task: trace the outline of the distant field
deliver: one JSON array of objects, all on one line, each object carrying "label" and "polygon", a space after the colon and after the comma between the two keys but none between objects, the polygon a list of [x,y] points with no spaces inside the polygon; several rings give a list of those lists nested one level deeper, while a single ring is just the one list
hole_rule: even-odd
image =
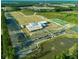
[{"label": "distant field", "polygon": [[[41,15],[48,18],[49,19],[54,18],[58,18],[66,21],[71,23],[78,24],[78,22],[77,15],[78,15],[77,11],[72,11],[74,12],[37,12],[37,15]],[[28,10],[30,11],[26,10],[22,10],[21,12],[27,15],[32,14],[35,12],[30,10]]]}]

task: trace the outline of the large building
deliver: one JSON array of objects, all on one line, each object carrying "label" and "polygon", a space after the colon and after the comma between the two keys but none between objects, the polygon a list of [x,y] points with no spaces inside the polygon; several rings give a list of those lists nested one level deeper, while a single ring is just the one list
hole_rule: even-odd
[{"label": "large building", "polygon": [[37,23],[34,23],[36,22],[30,23],[27,25],[26,24],[26,28],[30,31],[34,31],[40,29],[41,29],[47,26],[47,21],[41,21]]}]

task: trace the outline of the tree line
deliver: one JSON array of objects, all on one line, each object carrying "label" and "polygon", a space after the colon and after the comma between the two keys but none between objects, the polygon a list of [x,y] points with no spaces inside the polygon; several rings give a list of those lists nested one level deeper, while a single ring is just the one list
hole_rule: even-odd
[{"label": "tree line", "polygon": [[2,10],[1,17],[1,23],[2,33],[1,40],[1,44],[2,48],[1,46],[2,50],[2,58],[7,59],[14,59],[14,48],[13,50],[12,46],[9,34],[8,29],[6,22],[6,19],[4,15],[5,12]]}]

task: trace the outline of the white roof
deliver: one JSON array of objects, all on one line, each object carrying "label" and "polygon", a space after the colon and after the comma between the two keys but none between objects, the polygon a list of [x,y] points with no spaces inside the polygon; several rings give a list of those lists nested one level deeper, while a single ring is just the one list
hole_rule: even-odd
[{"label": "white roof", "polygon": [[27,25],[26,26],[29,31],[32,31],[37,30],[43,28],[42,24],[44,24],[48,22],[46,21],[41,21],[37,23],[34,23],[36,22],[30,23]]},{"label": "white roof", "polygon": [[32,31],[43,28],[40,24],[36,23],[31,23],[28,25],[26,25],[26,26],[29,31]]},{"label": "white roof", "polygon": [[41,22],[37,22],[40,23],[47,23],[47,21],[39,21]]}]

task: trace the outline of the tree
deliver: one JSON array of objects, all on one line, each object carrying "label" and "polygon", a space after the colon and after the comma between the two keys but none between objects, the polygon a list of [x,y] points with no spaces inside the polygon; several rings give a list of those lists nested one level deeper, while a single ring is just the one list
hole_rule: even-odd
[{"label": "tree", "polygon": [[3,31],[3,35],[1,40],[2,42],[3,54],[4,58],[13,59],[14,59],[14,49],[12,48],[11,41],[9,35],[7,26],[6,21],[6,19],[4,15],[4,11],[2,11],[2,13],[1,18],[2,16],[1,21],[1,26]]}]

